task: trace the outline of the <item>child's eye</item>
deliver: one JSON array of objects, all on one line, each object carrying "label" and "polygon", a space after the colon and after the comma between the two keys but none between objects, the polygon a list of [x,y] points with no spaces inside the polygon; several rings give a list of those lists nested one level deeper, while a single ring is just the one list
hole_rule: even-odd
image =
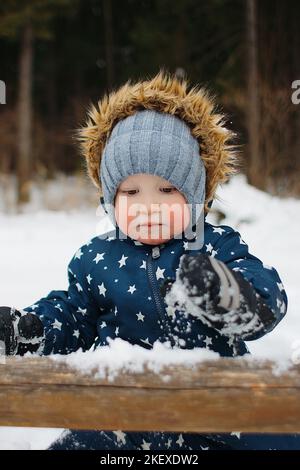
[{"label": "child's eye", "polygon": [[170,193],[176,191],[176,188],[174,187],[170,187],[166,188],[161,188],[162,192],[166,193]]},{"label": "child's eye", "polygon": [[133,195],[137,193],[137,190],[123,190],[122,193],[125,193],[129,195]]}]

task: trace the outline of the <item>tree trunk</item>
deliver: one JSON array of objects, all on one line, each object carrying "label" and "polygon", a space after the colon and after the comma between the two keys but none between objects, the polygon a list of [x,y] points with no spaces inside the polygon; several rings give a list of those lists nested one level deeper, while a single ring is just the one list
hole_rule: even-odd
[{"label": "tree trunk", "polygon": [[248,115],[247,119],[248,123],[248,156],[247,175],[249,183],[261,188],[263,187],[264,180],[263,167],[261,159],[259,141],[259,106],[258,83],[258,58],[257,53],[258,49],[257,38],[257,19],[256,0],[247,0],[247,13],[248,57],[248,98],[247,111]]},{"label": "tree trunk", "polygon": [[107,86],[109,90],[113,87],[115,79],[114,57],[113,48],[113,36],[112,13],[112,5],[111,0],[103,0],[104,15],[105,37],[106,60]]},{"label": "tree trunk", "polygon": [[18,203],[23,203],[28,202],[30,194],[31,164],[32,156],[32,73],[33,51],[33,34],[31,25],[27,24],[24,28],[21,40],[21,47],[19,69],[19,85],[18,118],[18,152],[17,169],[18,191]]},{"label": "tree trunk", "polygon": [[174,49],[173,47],[174,55],[174,59],[173,57],[175,67],[175,71],[176,75],[179,79],[185,77],[185,69],[187,61],[186,58],[187,47],[186,43],[187,31],[187,24],[188,20],[185,5],[182,5],[179,11],[179,15],[174,37]]}]

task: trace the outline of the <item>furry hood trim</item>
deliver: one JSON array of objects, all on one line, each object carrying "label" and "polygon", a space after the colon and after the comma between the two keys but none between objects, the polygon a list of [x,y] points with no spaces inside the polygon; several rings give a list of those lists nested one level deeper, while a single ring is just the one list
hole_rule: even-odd
[{"label": "furry hood trim", "polygon": [[154,110],[175,115],[184,120],[189,125],[192,135],[199,141],[201,157],[206,169],[206,186],[205,213],[209,212],[210,207],[207,205],[214,199],[217,186],[227,181],[231,175],[238,172],[238,163],[236,147],[233,143],[236,134],[225,127],[225,115],[216,111],[215,99],[206,88],[196,86],[189,89],[189,83],[161,70],[157,75],[150,79],[134,83],[130,80],[118,89],[106,95],[96,105],[91,105],[88,111],[88,115],[85,125],[77,130],[77,139],[80,143],[81,152],[85,159],[88,174],[101,193],[99,172],[102,154],[103,150],[112,130],[116,123],[139,110],[146,109]]}]

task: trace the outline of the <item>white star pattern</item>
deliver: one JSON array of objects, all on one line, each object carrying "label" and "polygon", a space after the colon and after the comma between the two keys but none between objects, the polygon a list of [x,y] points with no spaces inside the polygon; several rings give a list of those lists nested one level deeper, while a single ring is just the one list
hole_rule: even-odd
[{"label": "white star pattern", "polygon": [[144,317],[146,317],[140,312],[137,314],[136,314],[138,321],[144,321]]},{"label": "white star pattern", "polygon": [[213,233],[219,233],[221,236],[224,231],[225,233],[225,230],[220,227],[213,227]]},{"label": "white star pattern", "polygon": [[146,271],[146,261],[144,260],[142,260],[142,266],[141,264],[140,269],[145,269]]},{"label": "white star pattern", "polygon": [[61,328],[62,324],[63,323],[59,322],[56,318],[53,324],[52,322],[52,326],[51,324],[52,327],[61,331]]},{"label": "white star pattern", "polygon": [[83,315],[86,315],[87,314],[87,310],[86,308],[84,309],[78,306],[77,313],[79,313]]},{"label": "white star pattern", "polygon": [[212,339],[210,337],[206,336],[204,342],[206,344],[206,348],[210,345],[212,345]]},{"label": "white star pattern", "polygon": [[211,243],[204,245],[206,246],[206,250],[207,252],[211,252],[213,249],[213,245],[212,247]]},{"label": "white star pattern", "polygon": [[216,253],[217,255],[218,250],[212,250],[211,255],[213,257],[215,257]]},{"label": "white star pattern", "polygon": [[141,444],[141,448],[144,450],[150,450],[151,443],[147,443],[143,438],[143,443]]},{"label": "white star pattern", "polygon": [[117,431],[113,431],[113,434],[115,434],[117,438],[117,442],[123,442],[121,443],[125,445],[126,443],[126,435],[123,431],[119,430]]},{"label": "white star pattern", "polygon": [[188,250],[189,248],[189,244],[186,240],[184,243],[183,241],[183,246],[184,250]]},{"label": "white star pattern", "polygon": [[182,447],[182,445],[184,441],[182,434],[180,434],[178,440],[175,442],[180,446],[178,447]]},{"label": "white star pattern", "polygon": [[129,258],[123,255],[125,254],[123,254],[121,259],[118,261],[119,265],[119,268],[121,268],[121,267],[126,265],[126,260]]},{"label": "white star pattern", "polygon": [[83,253],[80,248],[75,254],[74,257],[74,259],[80,259],[83,255]]},{"label": "white star pattern", "polygon": [[115,335],[118,336],[119,334],[119,327],[116,327],[115,330]]},{"label": "white star pattern", "polygon": [[167,440],[169,441],[165,444],[167,448],[171,448],[170,447],[172,443],[172,440],[170,439]]},{"label": "white star pattern", "polygon": [[97,253],[97,254],[93,261],[97,264],[98,264],[98,262],[103,260],[104,258],[104,256],[105,252],[101,253]]},{"label": "white star pattern", "polygon": [[231,435],[236,436],[239,440],[240,438],[241,432],[231,432]]},{"label": "white star pattern", "polygon": [[280,290],[281,291],[285,290],[284,289],[284,287],[282,283],[277,283],[279,282],[276,283],[278,287]]},{"label": "white star pattern", "polygon": [[105,298],[105,294],[107,289],[105,287],[103,281],[101,285],[98,285],[99,290],[99,294],[104,296]]},{"label": "white star pattern", "polygon": [[74,336],[77,338],[79,338],[79,330],[74,330],[73,335]]},{"label": "white star pattern", "polygon": [[105,328],[107,325],[105,321],[103,321],[100,326],[101,329]]},{"label": "white star pattern", "polygon": [[164,279],[164,273],[165,269],[161,269],[159,266],[156,271],[156,278],[157,280],[162,279]]},{"label": "white star pattern", "polygon": [[90,274],[87,276],[86,277],[88,284],[90,284],[92,279],[92,276],[91,278]]},{"label": "white star pattern", "polygon": [[137,290],[135,286],[135,283],[133,286],[129,286],[128,291],[126,292],[130,292],[132,294]]}]

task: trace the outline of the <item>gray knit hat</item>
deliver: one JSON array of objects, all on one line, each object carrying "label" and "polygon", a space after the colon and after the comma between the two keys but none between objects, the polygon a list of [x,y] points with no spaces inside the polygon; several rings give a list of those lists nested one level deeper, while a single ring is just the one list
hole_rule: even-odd
[{"label": "gray knit hat", "polygon": [[146,173],[159,176],[168,181],[184,194],[191,208],[191,227],[200,219],[199,206],[196,213],[196,204],[204,204],[205,198],[205,181],[206,175],[204,163],[200,157],[200,150],[198,140],[192,136],[189,126],[182,120],[176,116],[151,110],[142,110],[120,121],[115,125],[103,151],[100,168],[100,176],[104,202],[105,207],[114,225],[116,224],[114,213],[111,209],[119,184],[130,175],[142,173]]}]

